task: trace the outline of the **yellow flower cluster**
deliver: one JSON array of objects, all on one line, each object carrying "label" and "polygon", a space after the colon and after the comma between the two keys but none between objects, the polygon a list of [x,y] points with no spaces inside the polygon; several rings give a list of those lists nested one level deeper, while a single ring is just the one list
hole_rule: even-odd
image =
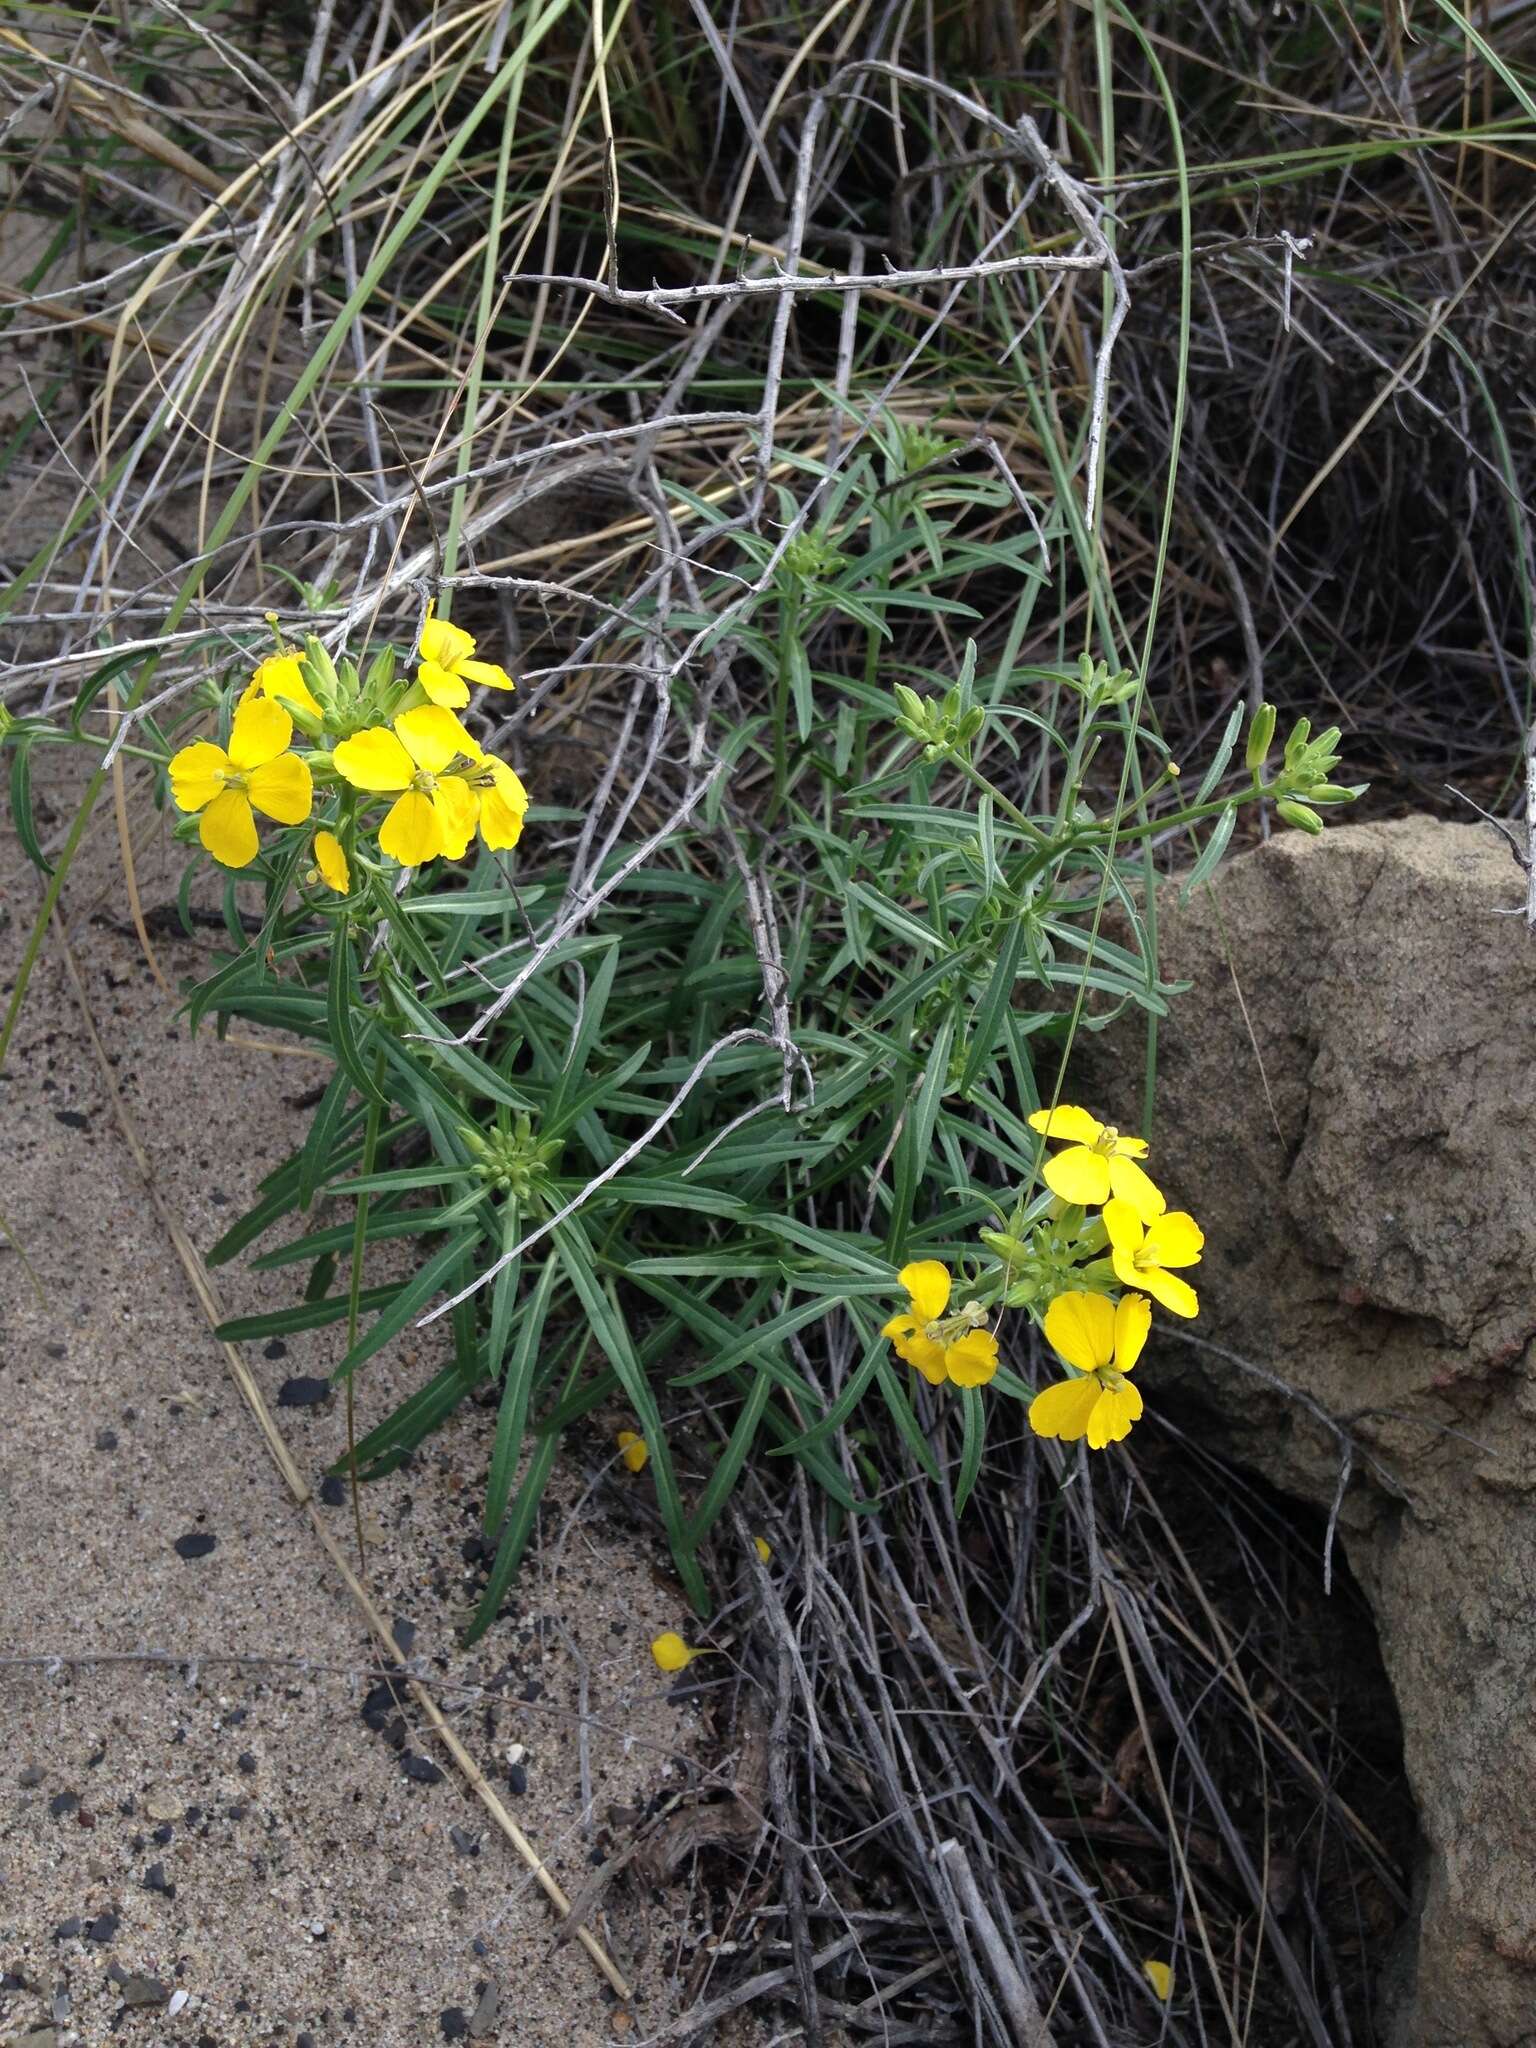
[{"label": "yellow flower cluster", "polygon": [[1168,1212],[1165,1197],[1137,1162],[1148,1154],[1145,1140],[1126,1136],[1075,1106],[1061,1106],[1031,1115],[1030,1128],[1067,1147],[1047,1160],[1041,1172],[1048,1188],[1063,1201],[1083,1207],[1100,1205],[1114,1278],[1127,1290],[1114,1305],[1102,1293],[1072,1289],[1057,1296],[1046,1309],[1043,1326],[1046,1339],[1075,1376],[1042,1390],[1029,1407],[1029,1423],[1038,1435],[1072,1441],[1085,1438],[1093,1450],[1124,1438],[1144,1410],[1141,1392],[1129,1379],[1144,1346],[1151,1325],[1151,1297],[1177,1316],[1192,1317],[1199,1313],[1196,1293],[1173,1269],[1198,1264],[1205,1237],[1186,1212]]},{"label": "yellow flower cluster", "polygon": [[[508,689],[515,685],[503,667],[475,659],[475,640],[460,628],[435,617],[430,605],[419,638],[415,682],[381,693],[388,724],[373,724],[308,757],[291,751],[296,722],[322,742],[329,711],[308,680],[298,651],[285,649],[260,662],[237,704],[227,747],[200,740],[176,752],[168,767],[173,798],[180,811],[199,815],[199,842],[216,861],[232,870],[247,867],[259,851],[256,813],[285,826],[303,824],[314,810],[316,778],[348,785],[365,796],[394,798],[377,832],[380,852],[407,867],[464,856],[476,832],[487,849],[506,850],[519,843],[529,803],[527,791],[511,766],[483,750],[455,713],[469,701],[471,683]],[[309,879],[345,896],[354,880],[347,850],[337,832],[324,828],[315,834]],[[352,725],[375,705],[365,693],[359,705],[353,672]]]},{"label": "yellow flower cluster", "polygon": [[[1143,1411],[1142,1396],[1130,1379],[1150,1331],[1153,1300],[1183,1318],[1198,1314],[1196,1293],[1175,1269],[1198,1264],[1205,1238],[1190,1215],[1167,1210],[1166,1199],[1140,1164],[1148,1145],[1098,1121],[1082,1108],[1064,1106],[1031,1115],[1031,1128],[1066,1147],[1043,1163],[1043,1179],[1058,1202],[1033,1247],[1003,1233],[982,1233],[1010,1262],[1001,1290],[1005,1305],[1037,1306],[1050,1295],[1042,1317],[1045,1338],[1073,1376],[1037,1394],[1028,1412],[1035,1433],[1101,1448],[1125,1437]],[[906,1264],[897,1276],[909,1305],[882,1326],[898,1355],[933,1385],[978,1388],[993,1379],[999,1368],[999,1342],[980,1299],[951,1308],[952,1274],[939,1260],[927,1259]],[[1125,1292],[1111,1300],[1116,1282]]]}]

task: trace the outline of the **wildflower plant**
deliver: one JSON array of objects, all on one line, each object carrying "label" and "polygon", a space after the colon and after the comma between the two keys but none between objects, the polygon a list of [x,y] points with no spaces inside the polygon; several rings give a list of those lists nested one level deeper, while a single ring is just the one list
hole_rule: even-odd
[{"label": "wildflower plant", "polygon": [[[519,1564],[566,1433],[596,1420],[636,1485],[652,1492],[688,1598],[708,1609],[701,1555],[750,1460],[766,1479],[792,1459],[844,1515],[872,1511],[843,1427],[881,1412],[920,1471],[954,1459],[961,1506],[980,1477],[991,1404],[1018,1401],[1038,1436],[1107,1451],[1141,1417],[1157,1312],[1193,1317],[1202,1229],[1164,1197],[1150,1140],[1058,1097],[1074,1035],[1169,1003],[1147,918],[1152,836],[1185,834],[1195,882],[1214,871],[1245,802],[1304,832],[1355,791],[1333,783],[1339,734],[1297,725],[1271,775],[1274,713],[1259,709],[1234,772],[1245,714],[1236,711],[1192,796],[1145,720],[1137,675],[1108,657],[1028,663],[1016,653],[1041,578],[1028,531],[981,543],[1013,503],[995,475],[963,467],[950,440],[879,416],[812,521],[781,491],[787,544],[731,530],[719,548],[756,575],[702,576],[683,620],[700,658],[674,685],[681,716],[706,729],[705,675],[728,622],[733,661],[759,676],[762,712],[733,727],[688,809],[649,841],[616,834],[575,881],[584,810],[532,799],[495,735],[515,679],[433,601],[405,637],[339,645],[298,630],[213,671],[172,730],[138,720],[130,756],[152,765],[190,860],[183,902],[202,872],[220,883],[232,947],[186,998],[190,1021],[245,1019],[311,1039],[335,1061],[304,1142],[209,1255],[308,1269],[294,1306],[224,1325],[234,1343],[336,1324],[344,1333],[334,1377],[347,1387],[407,1328],[446,1319],[438,1366],[340,1460],[369,1481],[389,1473],[478,1386],[498,1389],[483,1517],[497,1555],[472,1628],[489,1625]],[[962,638],[948,669],[889,659],[901,618],[971,625],[976,580],[1020,589],[1015,627],[989,655]],[[26,765],[34,749],[85,731],[11,720],[12,792],[26,845]],[[386,1245],[406,1238],[419,1248],[404,1278],[375,1278]],[[644,599],[624,608],[616,645],[657,630]],[[513,725],[536,797],[539,728]],[[240,890],[261,892],[256,930],[242,919]],[[1021,733],[1039,750],[1021,773]]]}]

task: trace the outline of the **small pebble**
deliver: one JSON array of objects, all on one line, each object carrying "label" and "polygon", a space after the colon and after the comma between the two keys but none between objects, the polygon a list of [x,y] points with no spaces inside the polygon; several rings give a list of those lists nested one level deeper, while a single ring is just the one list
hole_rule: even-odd
[{"label": "small pebble", "polygon": [[117,1915],[110,1913],[104,1913],[92,1921],[86,1930],[86,1938],[94,1943],[104,1945],[114,1941],[120,1923]]},{"label": "small pebble", "polygon": [[85,1130],[89,1128],[89,1119],[84,1113],[71,1110],[58,1110],[54,1112],[55,1120],[66,1127],[75,1130]]},{"label": "small pebble", "polygon": [[263,1347],[263,1357],[270,1361],[276,1361],[287,1355],[287,1345],[282,1339],[274,1337]]},{"label": "small pebble", "polygon": [[169,1897],[175,1896],[175,1886],[167,1880],[163,1861],[156,1861],[149,1866],[142,1881],[144,1889]]},{"label": "small pebble", "polygon": [[500,1990],[494,1982],[488,1982],[483,1986],[478,2004],[470,2020],[468,2029],[470,2038],[477,2040],[488,2037],[494,2030],[500,2011]]},{"label": "small pebble", "polygon": [[209,1555],[217,1546],[217,1538],[212,1532],[192,1531],[176,1539],[173,1546],[176,1552],[183,1560],[192,1561]]},{"label": "small pebble", "polygon": [[58,1818],[73,1814],[79,1809],[80,1801],[76,1794],[66,1791],[55,1795],[49,1802],[49,1811],[51,1816]]},{"label": "small pebble", "polygon": [[146,1975],[130,1975],[121,1986],[124,2005],[137,2008],[165,2005],[170,1997],[169,1988],[157,1978]]},{"label": "small pebble", "polygon": [[467,2017],[461,2007],[451,2007],[443,2010],[439,2017],[439,2025],[444,2038],[450,2040],[458,2040],[466,2038],[469,2030]]},{"label": "small pebble", "polygon": [[240,1772],[248,1775],[255,1774],[258,1768],[257,1757],[252,1753],[248,1751],[240,1753],[237,1761]]},{"label": "small pebble", "polygon": [[72,1916],[55,1927],[55,1938],[61,1940],[77,1938],[82,1932],[83,1922],[79,1916]]},{"label": "small pebble", "polygon": [[281,1408],[296,1408],[316,1406],[328,1399],[332,1391],[329,1379],[302,1375],[289,1378],[283,1382],[279,1391],[277,1405]]},{"label": "small pebble", "polygon": [[417,1634],[416,1625],[404,1617],[396,1616],[393,1621],[393,1637],[402,1657],[407,1657],[411,1655]]},{"label": "small pebble", "polygon": [[18,1782],[21,1787],[30,1789],[43,1783],[45,1776],[43,1768],[36,1764],[30,1764],[23,1767],[18,1775]]},{"label": "small pebble", "polygon": [[401,1759],[403,1773],[413,1781],[428,1785],[440,1782],[443,1776],[442,1770],[429,1759],[408,1750]]},{"label": "small pebble", "polygon": [[322,1480],[319,1490],[319,1499],[323,1505],[334,1507],[344,1505],[348,1498],[348,1490],[342,1479],[336,1475],[328,1475]]},{"label": "small pebble", "polygon": [[94,1449],[99,1452],[112,1452],[118,1448],[118,1438],[116,1432],[109,1428],[103,1428],[97,1431],[94,1441]]},{"label": "small pebble", "polygon": [[480,1842],[459,1825],[450,1826],[449,1835],[453,1847],[461,1854],[468,1856],[479,1855]]},{"label": "small pebble", "polygon": [[526,1793],[528,1781],[526,1767],[521,1764],[513,1764],[508,1767],[507,1777],[509,1789],[513,1794],[520,1795]]}]

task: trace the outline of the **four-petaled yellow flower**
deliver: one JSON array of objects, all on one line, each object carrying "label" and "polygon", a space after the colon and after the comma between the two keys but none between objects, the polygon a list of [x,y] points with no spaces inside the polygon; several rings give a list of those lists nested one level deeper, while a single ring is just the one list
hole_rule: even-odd
[{"label": "four-petaled yellow flower", "polygon": [[1187,1212],[1169,1212],[1145,1225],[1133,1205],[1123,1200],[1110,1200],[1103,1209],[1103,1220],[1109,1235],[1114,1272],[1124,1286],[1143,1289],[1171,1312],[1190,1319],[1198,1315],[1198,1300],[1193,1287],[1165,1268],[1197,1265],[1204,1243],[1203,1232]]},{"label": "four-petaled yellow flower", "polygon": [[693,1658],[704,1653],[699,1650],[689,1647],[677,1632],[667,1631],[655,1638],[650,1646],[654,1660],[661,1670],[670,1674],[684,1670]]},{"label": "four-petaled yellow flower", "polygon": [[308,878],[312,883],[318,877],[334,892],[344,895],[350,890],[350,875],[349,866],[342,844],[332,832],[322,830],[316,833],[314,844],[315,866]]},{"label": "four-petaled yellow flower", "polygon": [[1028,1412],[1029,1423],[1038,1435],[1074,1441],[1086,1436],[1091,1449],[1100,1449],[1125,1437],[1144,1410],[1140,1391],[1125,1377],[1133,1370],[1150,1329],[1151,1307],[1145,1296],[1128,1292],[1115,1307],[1103,1296],[1077,1290],[1055,1297],[1044,1316],[1044,1335],[1063,1360],[1081,1376],[1048,1387],[1035,1397]]},{"label": "four-petaled yellow flower", "polygon": [[991,1380],[998,1367],[998,1345],[994,1334],[977,1326],[964,1311],[945,1320],[952,1285],[949,1271],[937,1260],[923,1260],[904,1265],[897,1279],[910,1298],[909,1312],[892,1317],[883,1327],[881,1334],[892,1340],[898,1355],[936,1386],[948,1381],[963,1387],[978,1387]]},{"label": "four-petaled yellow flower", "polygon": [[462,858],[477,827],[487,848],[502,849],[518,843],[528,805],[527,791],[510,766],[482,750],[451,709],[428,703],[395,716],[392,730],[373,726],[336,746],[335,767],[352,786],[373,793],[400,793],[378,833],[380,849],[405,866],[419,866],[445,853],[449,859]]},{"label": "four-petaled yellow flower", "polygon": [[1135,1161],[1147,1155],[1146,1141],[1123,1135],[1114,1127],[1104,1125],[1080,1107],[1063,1105],[1034,1113],[1027,1119],[1031,1128],[1051,1139],[1066,1141],[1067,1149],[1045,1161],[1042,1174],[1047,1187],[1064,1201],[1081,1206],[1100,1206],[1112,1196],[1128,1202],[1146,1223],[1163,1214],[1167,1204],[1162,1194]]},{"label": "four-petaled yellow flower", "polygon": [[294,650],[286,650],[265,659],[256,669],[240,700],[242,704],[256,696],[285,701],[289,708],[294,708],[319,720],[323,720],[323,711],[304,679],[299,655]]},{"label": "four-petaled yellow flower", "polygon": [[514,680],[498,665],[474,659],[476,642],[470,634],[447,621],[437,619],[430,604],[418,644],[420,659],[416,679],[433,704],[459,709],[468,703],[470,681],[502,689],[514,689]]},{"label": "four-petaled yellow flower", "polygon": [[630,1472],[637,1474],[643,1469],[649,1458],[648,1446],[642,1436],[630,1430],[620,1430],[615,1437],[620,1451],[622,1461]]},{"label": "four-petaled yellow flower", "polygon": [[288,751],[294,726],[288,712],[264,697],[247,697],[236,708],[227,749],[205,740],[182,748],[171,760],[169,772],[174,802],[184,813],[200,812],[199,835],[203,847],[220,863],[235,870],[247,866],[257,853],[259,842],[252,808],[283,825],[299,824],[309,817],[314,799],[308,762]]}]

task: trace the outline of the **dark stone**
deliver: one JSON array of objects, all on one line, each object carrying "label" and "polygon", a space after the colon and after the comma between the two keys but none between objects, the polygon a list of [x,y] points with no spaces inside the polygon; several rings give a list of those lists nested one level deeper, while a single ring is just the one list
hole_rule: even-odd
[{"label": "dark stone", "polygon": [[468,1856],[475,1856],[479,1854],[480,1846],[479,1841],[459,1825],[452,1825],[449,1831],[450,1842],[459,1853]]},{"label": "dark stone", "polygon": [[147,1868],[143,1881],[144,1888],[169,1898],[175,1896],[175,1885],[167,1880],[163,1861],[156,1861]]},{"label": "dark stone", "polygon": [[217,1538],[212,1532],[192,1531],[175,1540],[173,1547],[182,1560],[191,1561],[210,1555],[217,1546]]},{"label": "dark stone", "polygon": [[457,2007],[443,2009],[439,2017],[439,2025],[444,2038],[450,2040],[458,2040],[467,2038],[469,2029],[467,2017],[462,2009]]},{"label": "dark stone", "polygon": [[322,1480],[319,1491],[319,1499],[323,1505],[334,1507],[344,1505],[348,1498],[348,1490],[341,1478],[335,1475],[328,1475]]},{"label": "dark stone", "polygon": [[405,1775],[415,1782],[430,1785],[441,1781],[444,1775],[441,1769],[428,1759],[414,1752],[407,1751],[402,1758],[402,1768]]},{"label": "dark stone", "polygon": [[195,1826],[203,1817],[203,1810],[195,1805],[189,1805],[185,1811],[184,1820],[188,1826]]},{"label": "dark stone", "polygon": [[508,1765],[507,1780],[510,1791],[518,1795],[526,1793],[528,1780],[525,1766],[520,1763]]},{"label": "dark stone", "polygon": [[57,1122],[72,1130],[85,1130],[89,1128],[89,1119],[84,1113],[71,1110],[58,1110],[53,1113]]},{"label": "dark stone", "polygon": [[79,1916],[71,1916],[55,1928],[55,1938],[61,1940],[77,1938],[82,1933],[83,1921]]},{"label": "dark stone", "polygon": [[167,1822],[159,1825],[152,1831],[150,1839],[157,1845],[162,1846],[168,1845],[174,1837],[174,1827],[172,1823]]},{"label": "dark stone", "polygon": [[118,1448],[118,1438],[115,1431],[109,1428],[101,1428],[96,1434],[94,1441],[94,1448],[99,1452],[112,1452]]},{"label": "dark stone", "polygon": [[76,1794],[66,1791],[55,1795],[49,1802],[49,1811],[51,1816],[58,1818],[72,1814],[79,1809],[80,1801]]},{"label": "dark stone", "polygon": [[246,1751],[241,1752],[237,1760],[239,1770],[243,1773],[249,1775],[254,1774],[258,1767],[257,1759],[253,1753]]},{"label": "dark stone", "polygon": [[86,1931],[86,1938],[95,1943],[104,1945],[114,1941],[119,1925],[119,1917],[111,1913],[104,1913],[91,1922]]},{"label": "dark stone", "polygon": [[274,1337],[263,1348],[263,1357],[270,1361],[278,1361],[287,1355],[287,1345],[282,1339]]},{"label": "dark stone", "polygon": [[382,1731],[387,1725],[391,1716],[401,1704],[398,1694],[387,1680],[373,1686],[365,1697],[360,1710],[366,1725],[377,1731]]},{"label": "dark stone", "polygon": [[285,1380],[279,1391],[277,1405],[281,1408],[296,1408],[316,1406],[328,1399],[332,1390],[328,1379],[311,1376],[294,1376]]},{"label": "dark stone", "polygon": [[544,1691],[544,1685],[539,1681],[531,1678],[525,1684],[520,1695],[521,1699],[527,1702],[534,1702],[541,1698]]},{"label": "dark stone", "polygon": [[44,1783],[45,1773],[40,1765],[30,1764],[23,1767],[18,1776],[18,1782],[21,1787],[29,1789]]},{"label": "dark stone", "polygon": [[122,1985],[123,2002],[130,2007],[150,2007],[167,2003],[170,1995],[168,1987],[156,1977],[145,1975],[130,1975]]},{"label": "dark stone", "polygon": [[393,1620],[393,1637],[402,1657],[410,1657],[417,1635],[416,1625],[404,1617],[396,1616]]}]

